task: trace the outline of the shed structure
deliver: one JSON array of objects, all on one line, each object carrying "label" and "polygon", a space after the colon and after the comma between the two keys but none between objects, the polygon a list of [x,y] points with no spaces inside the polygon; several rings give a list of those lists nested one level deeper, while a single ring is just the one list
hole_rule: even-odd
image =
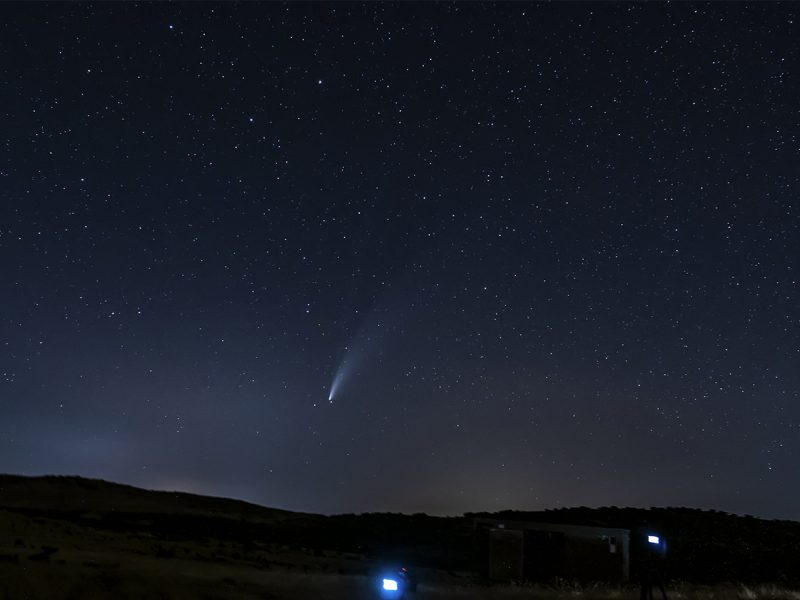
[{"label": "shed structure", "polygon": [[477,567],[480,574],[490,580],[512,581],[551,582],[558,579],[580,581],[590,581],[624,583],[629,580],[629,566],[630,530],[625,529],[569,525],[497,519],[474,519]]}]

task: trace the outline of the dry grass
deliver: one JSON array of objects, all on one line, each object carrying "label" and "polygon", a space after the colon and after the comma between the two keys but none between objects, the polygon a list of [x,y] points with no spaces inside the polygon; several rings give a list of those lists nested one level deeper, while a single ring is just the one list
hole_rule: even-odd
[{"label": "dry grass", "polygon": [[[419,595],[419,599],[456,600],[520,600],[524,599],[539,600],[570,600],[574,599],[595,600],[639,600],[640,590],[637,586],[575,585],[565,584],[557,587],[536,585],[524,586],[511,585],[486,587],[474,585],[461,586],[453,585],[421,586]],[[800,591],[773,585],[744,586],[731,584],[711,586],[699,586],[687,584],[677,584],[667,588],[668,600],[800,600]]]},{"label": "dry grass", "polygon": [[[363,574],[372,566],[360,556],[332,552],[318,553],[252,541],[246,545],[218,539],[185,540],[157,538],[144,532],[113,532],[53,519],[27,517],[12,512],[0,511],[0,600],[304,600],[370,600],[376,598],[374,581]],[[468,576],[459,577],[440,571],[421,572],[419,591],[410,600],[639,600],[639,591],[635,586],[617,587],[604,585],[514,586],[483,586],[474,584]],[[740,585],[696,586],[682,584],[668,588],[669,600],[800,600],[800,592],[773,585],[744,586]]]},{"label": "dry grass", "polygon": [[670,591],[670,600],[800,600],[800,591],[772,584],[748,585],[722,584],[711,586],[701,586],[686,584],[677,584]]},{"label": "dry grass", "polygon": [[[366,576],[292,572],[281,569],[264,571],[252,567],[144,557],[130,560],[126,564],[70,561],[44,563],[34,563],[24,560],[17,564],[0,564],[0,599],[61,600],[97,599],[132,600],[147,599],[176,600],[293,600],[297,599],[330,600],[355,600],[377,598],[373,588],[374,582]],[[441,582],[436,584],[423,582],[411,600],[576,600],[639,600],[639,590],[633,586],[623,587],[563,585],[558,587],[501,585],[489,586]],[[800,592],[772,585],[746,586],[729,585],[705,586],[677,585],[667,589],[669,600],[800,600]]]}]

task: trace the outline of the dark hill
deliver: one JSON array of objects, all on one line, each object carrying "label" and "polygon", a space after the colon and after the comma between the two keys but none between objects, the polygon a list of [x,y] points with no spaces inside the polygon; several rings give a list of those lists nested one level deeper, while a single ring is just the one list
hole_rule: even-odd
[{"label": "dark hill", "polygon": [[153,491],[107,481],[73,476],[52,476],[30,477],[11,475],[0,475],[0,508],[45,511],[56,513],[154,513],[168,515],[188,515],[242,519],[258,522],[272,522],[301,514],[283,510],[268,508],[238,500],[204,496],[180,492]]},{"label": "dark hill", "polygon": [[460,517],[451,518],[383,513],[327,516],[272,509],[241,501],[176,492],[151,491],[116,483],[79,477],[55,476],[30,477],[0,474],[0,509],[36,517],[55,518],[81,526],[120,532],[143,533],[165,539],[213,538],[238,543],[263,542],[321,551],[351,552],[381,560],[399,560],[439,567],[467,569],[471,567],[471,521]]},{"label": "dark hill", "polygon": [[[39,518],[54,519],[97,530],[124,532],[166,540],[216,539],[241,544],[276,544],[321,553],[325,551],[351,552],[376,560],[402,560],[416,565],[454,570],[474,569],[473,518],[481,517],[627,528],[635,533],[656,532],[667,540],[669,547],[667,567],[670,579],[702,583],[743,582],[800,583],[800,522],[772,521],[720,512],[683,508],[574,508],[531,512],[469,513],[462,517],[434,517],[422,514],[411,515],[379,513],[325,516],[272,509],[240,501],[174,492],[149,491],[125,485],[75,477],[28,477],[0,475],[0,510]],[[633,548],[631,569],[635,575],[637,556]]]},{"label": "dark hill", "polygon": [[63,522],[93,530],[140,535],[167,540],[185,540],[214,539],[242,543],[255,539],[266,539],[280,543],[287,543],[295,537],[294,532],[308,529],[308,524],[321,517],[268,508],[238,500],[211,497],[179,492],[152,491],[106,481],[77,477],[55,476],[29,477],[10,475],[0,475],[0,509],[29,517]]}]

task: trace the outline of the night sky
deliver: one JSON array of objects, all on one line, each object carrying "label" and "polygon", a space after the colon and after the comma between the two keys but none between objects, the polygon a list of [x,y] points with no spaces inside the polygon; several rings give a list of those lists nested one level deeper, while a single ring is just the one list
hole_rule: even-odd
[{"label": "night sky", "polygon": [[688,506],[800,520],[800,94],[800,6],[793,4],[335,4],[3,4],[0,8],[0,411],[0,473],[83,475],[149,487],[240,498],[270,506],[327,513],[387,510],[436,514],[568,506]]}]

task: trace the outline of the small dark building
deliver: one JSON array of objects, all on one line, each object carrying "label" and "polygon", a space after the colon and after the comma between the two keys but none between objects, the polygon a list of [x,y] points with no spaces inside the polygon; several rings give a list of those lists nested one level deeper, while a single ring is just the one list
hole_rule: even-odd
[{"label": "small dark building", "polygon": [[559,579],[579,581],[599,581],[617,583],[627,582],[629,578],[629,564],[630,530],[622,529],[568,525],[495,519],[476,519],[474,523],[477,565],[479,574],[491,580],[549,582]]}]

